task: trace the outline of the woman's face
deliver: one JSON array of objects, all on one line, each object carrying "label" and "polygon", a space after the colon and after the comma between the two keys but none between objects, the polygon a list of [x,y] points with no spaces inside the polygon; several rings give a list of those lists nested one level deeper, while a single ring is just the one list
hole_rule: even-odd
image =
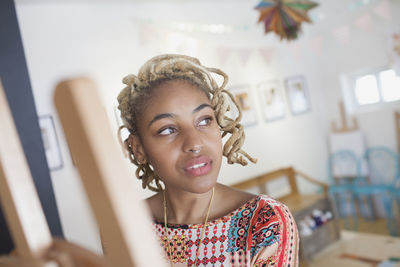
[{"label": "woman's face", "polygon": [[[175,80],[163,83],[154,89],[152,95],[138,120],[138,131],[140,138],[136,137],[133,143],[135,155],[142,155],[151,165],[169,190],[185,191],[195,193],[204,193],[211,189],[216,182],[222,161],[222,143],[220,130],[215,117],[214,112],[205,93],[195,86],[186,81]],[[192,151],[199,151],[197,154]]]}]

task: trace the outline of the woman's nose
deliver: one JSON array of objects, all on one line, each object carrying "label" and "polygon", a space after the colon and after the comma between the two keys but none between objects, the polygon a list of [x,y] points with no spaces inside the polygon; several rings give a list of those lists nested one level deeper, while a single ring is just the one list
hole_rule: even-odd
[{"label": "woman's nose", "polygon": [[202,137],[200,132],[196,129],[189,129],[191,130],[186,130],[184,138],[184,142],[183,147],[184,152],[189,152],[195,154],[196,154],[200,153],[203,148],[204,145]]}]

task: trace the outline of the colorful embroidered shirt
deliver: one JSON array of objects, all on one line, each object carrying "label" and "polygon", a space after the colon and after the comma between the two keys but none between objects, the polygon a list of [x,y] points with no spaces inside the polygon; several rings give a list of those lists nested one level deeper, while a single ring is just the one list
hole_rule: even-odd
[{"label": "colorful embroidered shirt", "polygon": [[[246,203],[226,216],[207,223],[204,236],[200,245],[196,266],[233,266],[237,267],[252,266],[256,267],[279,266],[298,266],[298,236],[296,224],[292,215],[285,205],[265,195],[259,195]],[[167,228],[169,241],[172,254],[171,258],[175,266],[195,266],[196,254],[200,239],[203,224],[194,224],[186,225],[168,224]],[[163,247],[167,251],[164,223],[155,221],[154,225]]]}]

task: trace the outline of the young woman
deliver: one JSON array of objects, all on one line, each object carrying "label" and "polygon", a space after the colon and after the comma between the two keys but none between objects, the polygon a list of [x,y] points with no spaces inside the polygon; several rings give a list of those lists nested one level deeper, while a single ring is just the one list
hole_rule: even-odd
[{"label": "young woman", "polygon": [[[243,127],[239,122],[242,114],[233,119],[228,116],[230,108],[228,97],[239,108],[231,94],[225,88],[229,77],[220,70],[204,67],[196,58],[180,55],[162,55],[150,59],[139,71],[138,75],[129,75],[122,80],[126,86],[118,96],[119,106],[124,124],[130,134],[124,143],[132,161],[137,167],[136,176],[142,180],[143,187],[158,192],[147,200],[154,219],[154,228],[165,251],[165,256],[171,266],[298,266],[298,238],[297,229],[293,217],[286,206],[265,195],[254,195],[228,187],[217,182],[223,155],[230,164],[237,163],[246,165],[247,161],[256,162],[241,149],[244,139]],[[224,80],[221,86],[217,84],[210,73],[221,75]],[[227,135],[227,140],[223,146],[222,138]]]}]

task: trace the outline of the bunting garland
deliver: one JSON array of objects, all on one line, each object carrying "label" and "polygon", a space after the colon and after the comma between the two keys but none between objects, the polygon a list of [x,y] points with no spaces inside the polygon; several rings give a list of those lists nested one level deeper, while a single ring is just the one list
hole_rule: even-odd
[{"label": "bunting garland", "polygon": [[319,5],[317,3],[307,0],[263,0],[254,8],[261,12],[257,23],[263,22],[265,33],[274,32],[282,39],[292,40],[297,39],[299,33],[301,29],[301,23],[306,22],[311,23],[311,20],[306,12]]}]

